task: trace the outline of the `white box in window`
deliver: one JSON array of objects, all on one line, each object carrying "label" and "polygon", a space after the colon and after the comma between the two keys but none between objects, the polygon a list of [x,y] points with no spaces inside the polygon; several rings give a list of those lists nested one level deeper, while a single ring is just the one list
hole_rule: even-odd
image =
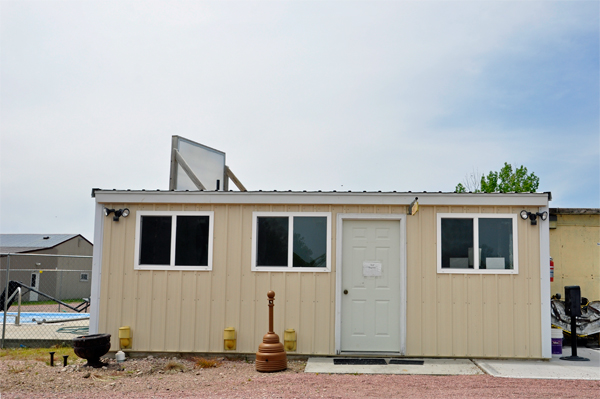
[{"label": "white box in window", "polygon": [[450,268],[469,268],[469,258],[450,258]]},{"label": "white box in window", "polygon": [[489,269],[505,269],[505,258],[503,257],[487,257],[486,260],[486,268]]}]

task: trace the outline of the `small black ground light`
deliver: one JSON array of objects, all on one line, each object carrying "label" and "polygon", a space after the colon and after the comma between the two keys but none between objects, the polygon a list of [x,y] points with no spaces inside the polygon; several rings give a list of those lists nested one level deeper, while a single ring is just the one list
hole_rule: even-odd
[{"label": "small black ground light", "polygon": [[581,294],[579,286],[565,286],[565,312],[567,316],[570,316],[571,320],[571,356],[560,357],[561,360],[574,361],[589,361],[590,359],[577,356],[577,345],[576,322],[577,317],[581,315]]}]

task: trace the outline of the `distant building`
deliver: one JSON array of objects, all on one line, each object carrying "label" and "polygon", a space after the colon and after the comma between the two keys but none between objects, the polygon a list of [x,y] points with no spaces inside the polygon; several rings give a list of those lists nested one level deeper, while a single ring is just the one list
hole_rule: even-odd
[{"label": "distant building", "polygon": [[554,280],[551,284],[551,291],[553,295],[559,292],[564,298],[564,287],[572,285],[580,286],[582,297],[586,297],[591,301],[600,299],[600,208],[550,208],[550,254],[554,262]]},{"label": "distant building", "polygon": [[[91,258],[76,258],[45,255],[76,255],[91,256],[93,251],[93,244],[80,234],[0,234],[0,267],[0,292],[6,285],[6,276],[8,264],[10,258],[9,280],[19,281],[51,296],[58,299],[84,298],[90,296],[91,276]],[[23,297],[24,301],[46,300],[35,293],[31,292]]]}]

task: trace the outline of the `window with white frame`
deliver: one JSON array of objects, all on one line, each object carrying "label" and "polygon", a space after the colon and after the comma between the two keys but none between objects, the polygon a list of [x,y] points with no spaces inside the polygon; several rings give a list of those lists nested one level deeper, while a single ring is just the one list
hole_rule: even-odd
[{"label": "window with white frame", "polygon": [[150,270],[212,270],[213,224],[213,211],[138,211],[136,215],[136,236],[135,269]]},{"label": "window with white frame", "polygon": [[82,273],[84,272],[80,273],[80,282],[87,282],[89,281],[89,277],[88,273]]},{"label": "window with white frame", "polygon": [[510,214],[448,214],[442,213],[437,215],[437,267],[438,273],[485,273],[518,274],[517,216]]},{"label": "window with white frame", "polygon": [[331,271],[331,218],[330,213],[324,212],[307,213],[303,212],[253,212],[252,258],[252,270],[257,271]]}]

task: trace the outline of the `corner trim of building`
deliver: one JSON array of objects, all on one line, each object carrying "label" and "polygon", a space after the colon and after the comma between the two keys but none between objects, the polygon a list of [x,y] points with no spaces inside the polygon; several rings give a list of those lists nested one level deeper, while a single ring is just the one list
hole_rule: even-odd
[{"label": "corner trim of building", "polygon": [[103,237],[104,217],[103,210],[104,206],[96,201],[94,229],[94,242],[93,251],[92,272],[91,293],[89,334],[97,334],[99,329],[99,318],[100,298],[101,276],[102,258],[103,246]]},{"label": "corner trim of building", "polygon": [[[550,286],[550,267],[549,221],[549,219],[545,221],[539,220],[540,248],[540,283],[541,305],[541,340],[542,358],[548,359],[552,357],[551,350],[551,308],[550,303],[551,299]],[[549,208],[547,207],[540,207],[540,212],[549,212]]]}]

